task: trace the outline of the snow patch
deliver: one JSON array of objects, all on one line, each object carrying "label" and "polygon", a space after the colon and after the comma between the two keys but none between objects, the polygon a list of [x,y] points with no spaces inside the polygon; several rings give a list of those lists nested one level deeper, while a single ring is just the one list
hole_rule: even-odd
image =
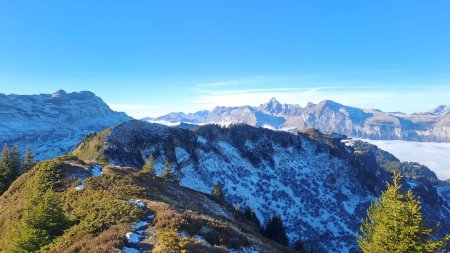
[{"label": "snow patch", "polygon": [[138,222],[134,225],[134,229],[137,230],[138,230],[148,225],[150,223],[146,221],[140,221]]},{"label": "snow patch", "polygon": [[139,208],[145,208],[145,204],[140,200],[139,199],[135,200],[134,199],[130,199],[129,202],[129,203],[137,205]]},{"label": "snow patch", "polygon": [[81,184],[76,187],[75,186],[75,190],[80,191],[84,189],[84,184]]},{"label": "snow patch", "polygon": [[124,253],[140,253],[140,251],[134,248],[124,247],[123,250]]},{"label": "snow patch", "polygon": [[230,253],[260,253],[256,248],[252,247],[245,247],[238,249],[234,249],[230,250]]},{"label": "snow patch", "polygon": [[127,232],[126,235],[126,237],[128,241],[128,243],[139,243],[141,239],[142,236],[134,232]]},{"label": "snow patch", "polygon": [[103,174],[102,170],[103,166],[99,165],[95,165],[91,167],[90,170],[93,176],[96,177],[101,176]]},{"label": "snow patch", "polygon": [[195,235],[193,236],[196,241],[199,242],[203,243],[204,244],[209,244],[209,243],[203,236],[197,235]]},{"label": "snow patch", "polygon": [[188,233],[186,231],[182,231],[181,230],[180,235],[182,238],[187,238],[188,237]]}]

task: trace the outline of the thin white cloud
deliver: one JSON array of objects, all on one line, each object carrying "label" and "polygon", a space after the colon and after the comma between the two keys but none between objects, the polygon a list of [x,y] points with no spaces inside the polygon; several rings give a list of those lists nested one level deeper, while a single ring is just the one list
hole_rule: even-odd
[{"label": "thin white cloud", "polygon": [[402,86],[394,89],[387,86],[366,85],[355,86],[329,86],[297,88],[286,88],[248,89],[203,89],[198,91],[196,96],[191,99],[192,103],[204,109],[210,109],[216,106],[233,106],[250,105],[255,106],[267,101],[272,97],[276,97],[280,102],[285,103],[304,105],[309,102],[316,103],[326,99],[330,99],[346,105],[364,108],[373,108],[388,111],[402,111],[408,113],[427,111],[440,104],[449,104],[450,91],[450,87],[443,86],[429,87],[419,85],[409,86]]}]

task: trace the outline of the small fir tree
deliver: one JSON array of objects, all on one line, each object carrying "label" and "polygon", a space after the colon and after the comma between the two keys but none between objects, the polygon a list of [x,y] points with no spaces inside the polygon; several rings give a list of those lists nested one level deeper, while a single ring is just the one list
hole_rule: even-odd
[{"label": "small fir tree", "polygon": [[64,232],[71,224],[65,215],[59,198],[57,194],[51,191],[48,191],[37,198],[32,200],[27,204],[27,208],[16,229],[12,238],[11,249],[12,252],[32,252],[39,251],[44,246],[52,242],[56,237],[61,236]]},{"label": "small fir tree", "polygon": [[169,161],[166,161],[164,165],[164,170],[162,176],[161,176],[163,180],[170,182],[178,182],[179,178],[177,173],[176,172],[172,172],[172,166]]},{"label": "small fir tree", "polygon": [[142,173],[144,173],[153,177],[156,175],[154,165],[154,158],[151,154],[146,161],[146,162],[142,168]]},{"label": "small fir tree", "polygon": [[7,144],[3,146],[2,154],[0,160],[0,194],[7,190],[10,185],[13,181],[19,177],[21,168],[20,153],[16,145],[10,150]]},{"label": "small fir tree", "polygon": [[10,173],[9,162],[9,148],[7,144],[4,144],[1,155],[0,162],[0,194],[7,190],[9,186],[9,182],[8,178]]},{"label": "small fir tree", "polygon": [[17,146],[15,144],[10,151],[9,156],[9,164],[11,172],[10,179],[10,183],[11,183],[20,176],[22,167],[21,160],[21,155],[19,150]]},{"label": "small fir tree", "polygon": [[22,166],[22,173],[24,173],[30,170],[36,163],[34,159],[34,156],[32,151],[28,145],[27,147],[24,158]]},{"label": "small fir tree", "polygon": [[267,224],[265,230],[263,230],[263,235],[270,239],[271,239],[280,243],[281,244],[286,245],[290,244],[284,227],[281,218],[277,213],[276,215],[272,217]]},{"label": "small fir tree", "polygon": [[260,228],[261,226],[260,222],[256,214],[251,207],[247,207],[247,208],[244,213],[244,217],[249,221],[255,225],[256,227]]},{"label": "small fir tree", "polygon": [[361,232],[357,237],[357,241],[361,249],[365,253],[385,252],[402,253],[417,253],[440,252],[450,239],[448,234],[444,239],[436,241],[432,239],[432,229],[426,227],[421,211],[420,202],[417,198],[415,198],[410,190],[405,194],[400,192],[401,187],[399,174],[394,174],[393,185],[387,183],[387,189],[377,201],[370,206],[368,214],[361,227]]},{"label": "small fir tree", "polygon": [[217,181],[214,186],[211,192],[211,194],[215,197],[219,199],[224,199],[224,194],[222,189],[222,185],[220,181]]}]

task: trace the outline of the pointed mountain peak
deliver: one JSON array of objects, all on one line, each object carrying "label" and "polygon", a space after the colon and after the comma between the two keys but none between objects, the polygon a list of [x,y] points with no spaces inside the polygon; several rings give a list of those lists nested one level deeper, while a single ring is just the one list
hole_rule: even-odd
[{"label": "pointed mountain peak", "polygon": [[276,114],[280,112],[281,112],[282,108],[282,104],[277,101],[275,97],[272,97],[269,101],[265,103],[260,105],[258,108],[259,109],[272,114]]},{"label": "pointed mountain peak", "polygon": [[276,97],[272,97],[269,101],[270,102],[280,104],[277,100]]}]

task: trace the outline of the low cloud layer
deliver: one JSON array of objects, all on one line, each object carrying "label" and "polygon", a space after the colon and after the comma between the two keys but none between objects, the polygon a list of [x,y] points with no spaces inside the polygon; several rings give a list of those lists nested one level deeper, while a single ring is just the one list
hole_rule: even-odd
[{"label": "low cloud layer", "polygon": [[391,153],[402,161],[409,161],[421,163],[432,169],[441,180],[445,180],[450,178],[450,143],[417,142],[405,141],[366,140],[365,141],[375,145],[382,149]]}]

